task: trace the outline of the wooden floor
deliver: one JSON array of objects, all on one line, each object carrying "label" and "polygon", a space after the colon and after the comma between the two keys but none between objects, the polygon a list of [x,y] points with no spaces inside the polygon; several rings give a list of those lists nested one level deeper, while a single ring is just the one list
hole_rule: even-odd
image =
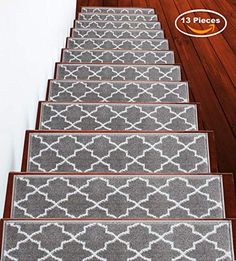
[{"label": "wooden floor", "polygon": [[[170,48],[175,51],[176,62],[182,65],[183,80],[187,80],[190,84],[192,101],[200,102],[201,116],[203,121],[203,125],[206,130],[213,130],[215,134],[216,147],[217,151],[218,164],[220,172],[233,172],[236,176],[236,68],[236,18],[235,14],[236,10],[236,0],[78,0],[78,11],[81,6],[101,6],[148,7],[155,8],[158,15],[166,36],[170,44]],[[177,16],[181,13],[191,9],[209,9],[217,11],[224,15],[228,21],[228,25],[226,29],[222,34],[208,38],[191,38],[180,33],[175,29],[174,22]]]}]

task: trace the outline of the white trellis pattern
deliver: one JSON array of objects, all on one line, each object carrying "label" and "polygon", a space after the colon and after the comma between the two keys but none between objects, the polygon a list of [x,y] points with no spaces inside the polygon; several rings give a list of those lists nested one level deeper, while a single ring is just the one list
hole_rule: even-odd
[{"label": "white trellis pattern", "polygon": [[68,176],[52,175],[50,176],[15,176],[14,183],[14,195],[16,195],[13,200],[12,213],[12,218],[96,218],[99,216],[101,218],[147,218],[224,218],[223,201],[221,187],[221,178],[218,176],[173,176],[130,176],[126,175],[112,176],[92,176],[86,175],[82,176]]},{"label": "white trellis pattern", "polygon": [[68,48],[77,49],[89,49],[87,48],[94,49],[109,49],[120,50],[124,49],[137,50],[168,50],[168,41],[165,39],[111,39],[103,39],[99,38],[91,39],[71,38],[68,38],[67,45]]},{"label": "white trellis pattern", "polygon": [[93,80],[106,81],[104,80],[127,81],[180,81],[181,79],[180,70],[180,66],[176,65],[127,65],[113,64],[109,65],[93,64],[83,64],[63,63],[57,64],[56,79],[81,80]]},{"label": "white trellis pattern", "polygon": [[210,173],[210,166],[208,154],[208,137],[207,133],[175,133],[171,134],[161,133],[147,133],[143,134],[131,133],[68,133],[36,133],[29,134],[29,143],[28,162],[27,171],[54,172],[121,172],[145,172],[149,173],[160,172],[167,173],[171,172],[200,173]]},{"label": "white trellis pattern", "polygon": [[145,64],[174,64],[174,56],[173,51],[134,51],[128,50],[130,51],[114,50],[82,50],[64,49],[62,55],[62,62],[70,62],[93,63],[122,63]]},{"label": "white trellis pattern", "polygon": [[[92,221],[30,221],[5,221],[5,237],[8,243],[5,248],[3,255],[3,261],[13,260],[16,261],[20,257],[28,256],[33,256],[35,260],[42,261],[47,259],[60,261],[75,257],[79,260],[102,260],[100,261],[113,260],[122,261],[127,260],[131,261],[136,259],[148,261],[153,260],[168,260],[177,261],[181,260],[192,261],[200,260],[209,261],[217,260],[232,261],[233,257],[231,242],[231,225],[230,221],[151,221],[153,222],[109,221],[100,222]],[[225,241],[222,245],[222,237]]]},{"label": "white trellis pattern", "polygon": [[157,21],[157,15],[146,15],[136,14],[132,15],[122,14],[105,14],[87,13],[80,13],[78,17],[78,20],[87,21],[128,21],[133,22],[131,21],[137,22],[141,21],[148,22]]},{"label": "white trellis pattern", "polygon": [[151,15],[155,14],[154,11],[154,9],[150,8],[108,8],[102,7],[104,8],[88,7],[82,7],[81,12],[84,13],[97,13],[120,14],[142,14]]},{"label": "white trellis pattern", "polygon": [[130,104],[119,104],[81,103],[74,104],[68,103],[42,103],[39,128],[49,130],[57,129],[68,130],[144,130],[142,129],[149,130],[198,130],[197,123],[198,120],[197,115],[197,109],[195,105],[167,104],[160,105],[152,104]]},{"label": "white trellis pattern", "polygon": [[124,22],[110,21],[106,22],[100,21],[89,21],[91,22],[86,21],[82,21],[76,20],[75,23],[75,28],[82,29],[124,29],[143,30],[157,30],[161,29],[160,23],[158,22],[148,22],[150,23],[142,22]]},{"label": "white trellis pattern", "polygon": [[48,101],[54,101],[87,102],[91,101],[96,102],[172,102],[183,103],[189,101],[188,92],[188,86],[187,82],[123,82],[109,81],[102,82],[98,81],[94,81],[52,80],[49,85],[49,94]]},{"label": "white trellis pattern", "polygon": [[105,39],[103,38],[114,39],[128,39],[126,38],[135,39],[157,39],[164,38],[164,34],[162,30],[142,30],[144,31],[136,30],[109,30],[89,29],[72,29],[72,33],[71,36],[77,38],[89,38],[87,39],[94,38],[98,38]]}]

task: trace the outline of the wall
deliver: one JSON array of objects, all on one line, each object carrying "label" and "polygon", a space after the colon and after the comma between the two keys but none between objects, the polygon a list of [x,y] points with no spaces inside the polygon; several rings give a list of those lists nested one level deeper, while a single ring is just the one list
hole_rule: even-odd
[{"label": "wall", "polygon": [[0,216],[1,218],[4,204],[8,172],[12,170],[16,171],[20,170],[22,155],[25,129],[34,129],[35,125],[37,106],[38,101],[45,99],[47,80],[53,77],[55,62],[59,61],[61,48],[65,47],[65,39],[69,34],[69,30],[72,25],[75,14],[75,10],[76,0],[0,0],[0,76],[0,95],[1,99],[0,106],[0,117],[1,121],[0,128]]}]

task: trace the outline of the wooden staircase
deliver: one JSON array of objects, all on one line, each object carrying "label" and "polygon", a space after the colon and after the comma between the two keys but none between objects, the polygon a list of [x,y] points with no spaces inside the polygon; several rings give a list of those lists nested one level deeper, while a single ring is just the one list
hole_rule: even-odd
[{"label": "wooden staircase", "polygon": [[236,228],[236,203],[232,174],[218,172],[213,132],[202,130],[201,114],[198,104],[189,102],[189,84],[181,79],[181,65],[176,65],[174,57],[154,10],[149,8],[113,8],[83,7],[67,41],[67,46],[62,51],[61,61],[55,65],[55,79],[49,80],[46,101],[39,102],[36,129],[26,132],[24,152],[21,172],[11,172],[9,176],[4,217],[1,223],[1,260],[112,260],[196,260],[201,261],[226,260],[233,261],[235,256]]}]

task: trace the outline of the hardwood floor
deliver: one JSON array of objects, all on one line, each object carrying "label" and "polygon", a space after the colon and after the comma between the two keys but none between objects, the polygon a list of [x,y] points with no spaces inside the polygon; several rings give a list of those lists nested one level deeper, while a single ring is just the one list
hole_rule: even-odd
[{"label": "hardwood floor", "polygon": [[[78,11],[81,6],[103,6],[148,7],[155,8],[165,33],[166,38],[169,40],[170,48],[175,51],[176,62],[181,64],[183,79],[189,81],[191,92],[191,101],[201,102],[201,117],[203,121],[204,130],[213,130],[215,134],[215,140],[217,152],[219,171],[224,172],[233,172],[236,176],[236,76],[236,72],[235,68],[236,62],[236,18],[235,14],[236,8],[236,2],[232,0],[197,0],[115,0],[78,0]],[[224,32],[216,36],[208,38],[194,38],[186,36],[177,31],[174,25],[175,18],[181,13],[192,9],[209,9],[217,11],[226,16],[228,25]]]}]

